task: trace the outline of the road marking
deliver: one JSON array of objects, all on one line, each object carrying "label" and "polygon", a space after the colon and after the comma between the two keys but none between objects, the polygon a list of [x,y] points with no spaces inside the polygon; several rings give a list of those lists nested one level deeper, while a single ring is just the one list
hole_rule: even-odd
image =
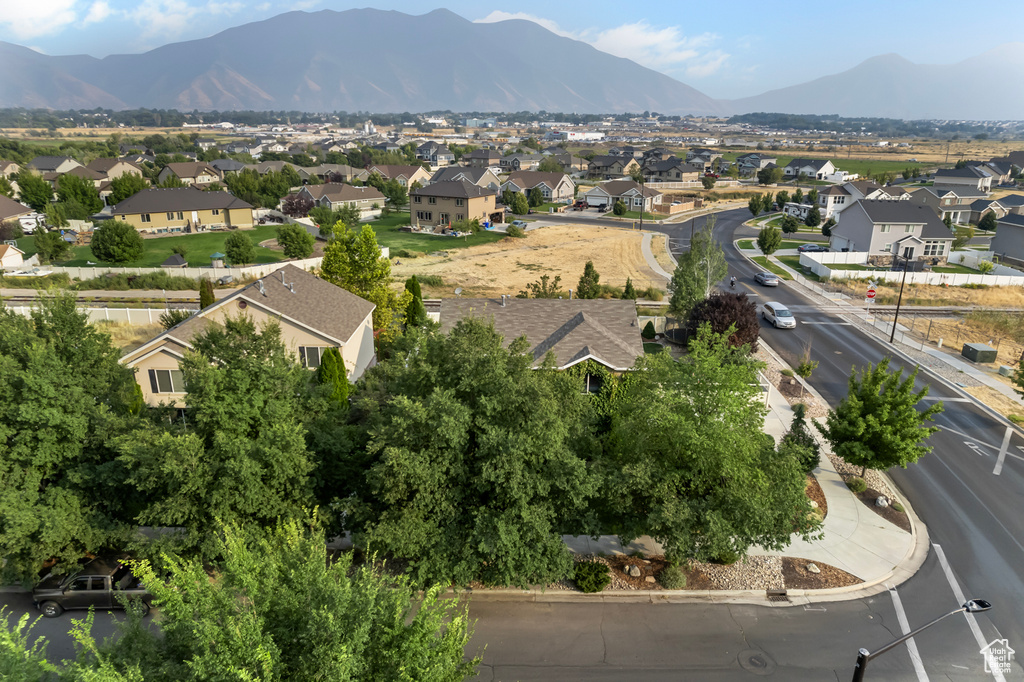
[{"label": "road marking", "polygon": [[821,325],[844,326],[852,326],[852,323],[846,322],[817,321],[802,321],[802,324],[809,325]]},{"label": "road marking", "polygon": [[[944,553],[940,545],[933,543],[933,547],[939,560],[942,569],[950,585],[957,600],[958,604],[963,604],[967,601],[964,594],[954,576]],[[980,651],[989,645],[985,640],[976,621],[974,614],[964,612],[965,617],[977,643]],[[1005,678],[996,666],[992,668],[992,674],[995,679],[1000,682],[1005,682]]]},{"label": "road marking", "polygon": [[[967,434],[945,426],[939,425],[939,428],[943,429],[957,435],[970,439],[974,442],[992,449],[996,449],[995,445],[978,440]],[[1017,455],[1013,453],[1007,452],[1008,456],[1024,461],[1024,457]],[[1023,451],[1024,451],[1024,446],[1016,446]]]},{"label": "road marking", "polygon": [[968,398],[959,397],[949,398],[945,398],[930,396],[926,396],[921,399],[923,401],[928,401],[950,403],[965,403],[974,402]]},{"label": "road marking", "polygon": [[[924,669],[923,663],[915,642],[911,637],[906,643],[909,653],[912,662],[919,681],[924,682],[928,682],[929,679]],[[911,630],[905,611],[895,588],[893,586],[889,590],[903,635],[909,634]]]},{"label": "road marking", "polygon": [[993,471],[993,475],[1000,475],[1008,449],[1009,443],[1013,432],[1012,428],[1008,426],[1006,429],[1000,449],[995,467]]},{"label": "road marking", "polygon": [[987,454],[981,450],[981,446],[977,443],[969,441],[964,441],[964,444],[976,452],[979,456],[984,456]]}]

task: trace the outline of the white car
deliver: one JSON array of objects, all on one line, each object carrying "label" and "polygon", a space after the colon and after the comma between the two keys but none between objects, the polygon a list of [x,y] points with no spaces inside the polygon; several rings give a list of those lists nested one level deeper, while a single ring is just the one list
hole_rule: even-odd
[{"label": "white car", "polygon": [[778,302],[766,302],[762,308],[762,317],[776,328],[783,328],[794,329],[796,326],[795,318],[790,310],[784,305]]}]

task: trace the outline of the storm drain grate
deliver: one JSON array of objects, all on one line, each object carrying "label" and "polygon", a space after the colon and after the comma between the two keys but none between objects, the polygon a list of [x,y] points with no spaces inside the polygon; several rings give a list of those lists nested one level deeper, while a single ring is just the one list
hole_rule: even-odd
[{"label": "storm drain grate", "polygon": [[786,589],[768,589],[766,592],[767,600],[770,602],[779,602],[788,603],[789,601]]}]

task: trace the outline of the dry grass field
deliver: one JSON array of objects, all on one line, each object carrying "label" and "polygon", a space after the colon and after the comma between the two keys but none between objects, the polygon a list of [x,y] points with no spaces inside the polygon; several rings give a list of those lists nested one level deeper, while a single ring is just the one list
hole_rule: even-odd
[{"label": "dry grass field", "polygon": [[[1008,286],[995,286],[982,289],[970,289],[962,287],[949,287],[915,284],[906,284],[903,295],[902,305],[973,306],[992,308],[1024,308],[1024,287]],[[867,281],[857,280],[833,280],[828,284],[831,289],[842,292],[856,299],[864,299],[868,286]],[[898,299],[900,282],[879,283],[876,287],[876,304],[894,305]]]},{"label": "dry grass field", "polygon": [[99,330],[110,335],[112,345],[126,352],[137,348],[163,331],[163,327],[159,324],[149,325],[132,325],[122,322],[110,322],[100,321],[95,324]]},{"label": "dry grass field", "polygon": [[592,260],[603,284],[623,286],[628,276],[638,289],[654,286],[664,291],[665,280],[655,274],[646,263],[641,250],[642,233],[633,230],[577,225],[565,225],[529,231],[523,239],[508,238],[492,243],[449,252],[447,256],[435,255],[410,259],[401,259],[401,264],[393,264],[392,273],[400,282],[413,275],[441,277],[442,286],[423,285],[424,297],[451,297],[455,288],[462,287],[462,297],[486,297],[520,293],[528,283],[539,280],[542,275],[561,276],[560,288],[564,290],[575,287],[587,261]]}]

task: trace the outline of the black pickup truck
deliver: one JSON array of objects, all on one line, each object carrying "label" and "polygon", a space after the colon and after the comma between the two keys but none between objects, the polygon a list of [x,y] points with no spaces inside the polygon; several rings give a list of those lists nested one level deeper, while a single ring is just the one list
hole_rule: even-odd
[{"label": "black pickup truck", "polygon": [[65,610],[94,608],[98,610],[123,609],[121,595],[140,602],[143,615],[147,614],[151,605],[152,597],[138,579],[133,575],[128,567],[116,560],[93,559],[80,571],[71,575],[48,575],[32,591],[34,605],[47,617],[54,618],[62,614]]}]

